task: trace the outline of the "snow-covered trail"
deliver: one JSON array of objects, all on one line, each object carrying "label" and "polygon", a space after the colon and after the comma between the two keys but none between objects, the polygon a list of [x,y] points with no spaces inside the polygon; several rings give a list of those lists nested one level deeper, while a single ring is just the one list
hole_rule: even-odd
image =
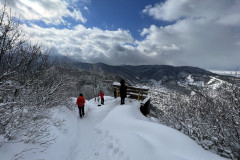
[{"label": "snow-covered trail", "polygon": [[78,116],[78,111],[76,108],[76,121],[77,119],[76,134],[73,136],[75,137],[73,142],[70,147],[70,153],[68,158],[67,156],[67,159],[76,160],[93,160],[97,159],[114,160],[114,153],[113,151],[111,155],[111,149],[113,145],[111,141],[108,136],[109,136],[108,133],[102,133],[101,129],[98,129],[97,127],[110,111],[116,107],[120,106],[118,102],[119,101],[117,101],[111,97],[105,97],[105,104],[107,105],[103,105],[99,107],[97,105],[98,103],[92,100],[87,102],[87,103],[85,108],[86,116],[81,119]]},{"label": "snow-covered trail", "polygon": [[[86,115],[83,119],[77,118],[77,128],[73,143],[71,144],[69,157],[66,159],[77,160],[143,160],[147,159],[180,160],[222,160],[223,158],[204,150],[191,139],[185,135],[173,129],[154,122],[142,115],[139,110],[140,102],[133,100],[127,99],[125,105],[119,105],[121,99],[115,99],[112,97],[105,97],[105,104],[98,108],[96,102],[92,100],[87,102],[86,107]],[[76,118],[78,114],[76,109]]]},{"label": "snow-covered trail", "polygon": [[[17,159],[12,157],[18,157],[18,159],[36,160],[51,160],[55,159],[60,160],[149,160],[147,159],[156,160],[223,160],[225,159],[205,150],[190,138],[176,130],[160,124],[151,119],[144,117],[139,110],[140,102],[135,100],[126,99],[126,105],[120,105],[120,99],[106,96],[105,99],[105,105],[98,107],[96,102],[92,100],[86,102],[85,109],[86,116],[81,119],[79,118],[77,106],[73,111],[68,109],[64,106],[53,109],[53,116],[65,120],[63,126],[59,128],[52,126],[51,133],[58,137],[55,142],[46,149],[38,145],[28,144],[22,142],[15,144],[9,144],[0,148],[0,159],[3,160]],[[76,99],[73,99],[73,103],[75,104]],[[21,152],[24,150],[30,150],[26,152]]]}]

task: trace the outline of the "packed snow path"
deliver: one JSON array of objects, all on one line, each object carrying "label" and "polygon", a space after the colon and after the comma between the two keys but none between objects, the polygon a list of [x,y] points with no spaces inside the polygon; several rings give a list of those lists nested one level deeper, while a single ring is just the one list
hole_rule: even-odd
[{"label": "packed snow path", "polygon": [[114,141],[113,137],[109,133],[107,130],[103,130],[98,128],[98,126],[101,122],[107,115],[109,112],[119,105],[119,102],[115,100],[111,97],[105,97],[105,104],[99,107],[97,102],[93,100],[87,102],[85,109],[86,116],[81,119],[79,118],[78,109],[76,109],[77,131],[72,145],[70,148],[70,154],[68,159],[77,160],[81,159],[82,160],[93,160],[97,159],[106,160],[122,159],[123,155],[123,152],[119,153],[119,148]]}]

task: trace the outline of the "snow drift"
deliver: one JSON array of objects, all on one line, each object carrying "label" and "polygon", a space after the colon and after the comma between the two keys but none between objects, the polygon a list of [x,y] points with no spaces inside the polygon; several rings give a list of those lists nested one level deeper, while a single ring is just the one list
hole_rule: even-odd
[{"label": "snow drift", "polygon": [[[55,143],[51,145],[45,150],[41,150],[41,146],[35,146],[32,144],[23,144],[19,143],[6,145],[0,149],[1,159],[12,159],[15,155],[15,158],[36,159],[40,159],[77,160],[120,160],[124,159],[129,160],[144,160],[148,159],[155,160],[218,160],[225,159],[203,149],[195,142],[191,139],[178,131],[155,122],[153,118],[144,117],[139,110],[140,105],[139,101],[127,99],[126,101],[126,105],[120,105],[120,98],[115,99],[111,97],[105,97],[105,105],[98,107],[98,103],[93,100],[87,101],[85,109],[87,115],[82,119],[79,118],[77,108],[73,111],[63,107],[60,109],[54,109],[54,115],[65,119],[65,128],[60,129],[52,128],[53,133],[58,136]],[[29,150],[19,155],[20,152],[27,148]],[[75,98],[72,102],[75,103]],[[31,148],[36,148],[32,150]]]}]

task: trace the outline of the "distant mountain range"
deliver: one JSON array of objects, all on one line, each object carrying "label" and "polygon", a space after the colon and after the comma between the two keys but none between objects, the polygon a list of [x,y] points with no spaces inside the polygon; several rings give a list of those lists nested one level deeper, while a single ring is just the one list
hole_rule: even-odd
[{"label": "distant mountain range", "polygon": [[[192,92],[190,88],[200,88],[198,89],[214,86],[220,86],[217,84],[223,84],[224,82],[228,82],[232,83],[236,81],[240,82],[240,79],[232,76],[220,75],[197,67],[185,66],[179,66],[179,67],[167,65],[147,65],[133,66],[129,65],[115,66],[109,65],[102,63],[87,63],[79,62],[69,59],[68,60],[69,65],[80,71],[84,71],[102,74],[103,77],[110,76],[105,78],[111,83],[110,81],[120,81],[121,77],[125,79],[128,85],[135,85],[137,84],[154,86],[158,89],[159,85],[164,86],[167,88],[183,92],[188,94]],[[106,75],[110,73],[112,75]],[[116,78],[109,78],[114,77]]]},{"label": "distant mountain range", "polygon": [[117,66],[113,66],[102,63],[98,63],[94,64],[77,62],[71,61],[71,65],[76,68],[80,70],[89,71],[93,71],[105,73],[110,74],[115,74],[119,75],[128,80],[134,83],[144,83],[149,81],[150,80],[161,81],[162,84],[171,85],[175,85],[178,81],[182,81],[186,79],[189,75],[196,81],[202,81],[206,83],[213,77],[219,78],[219,79],[227,81],[231,80],[232,78],[228,76],[220,75],[211,72],[200,68],[187,66],[183,66],[177,67],[166,65],[145,65],[135,66],[127,65]]}]

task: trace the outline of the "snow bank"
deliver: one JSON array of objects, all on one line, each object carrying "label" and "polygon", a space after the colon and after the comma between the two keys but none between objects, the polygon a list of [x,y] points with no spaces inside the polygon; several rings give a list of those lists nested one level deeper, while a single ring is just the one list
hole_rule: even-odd
[{"label": "snow bank", "polygon": [[118,82],[114,82],[113,85],[117,85],[119,86],[122,85]]},{"label": "snow bank", "polygon": [[[85,107],[86,115],[82,120],[78,116],[78,111],[77,106],[74,111],[72,111],[66,108],[56,108],[54,111],[54,116],[65,119],[64,126],[60,128],[52,127],[52,133],[58,137],[55,142],[47,148],[31,144],[17,143],[7,144],[0,148],[1,159],[13,159],[13,157],[21,159],[43,159],[50,160],[54,159],[63,160],[77,160],[81,159],[88,160],[120,160],[124,159],[129,160],[144,160],[148,159],[155,160],[219,160],[224,159],[214,154],[204,150],[191,139],[179,132],[171,128],[159,124],[143,116],[139,110],[140,102],[135,100],[126,99],[126,105],[120,105],[120,98],[115,99],[111,97],[105,97],[105,105],[98,107],[98,103],[93,100],[87,101]],[[75,98],[73,102],[75,105]]]},{"label": "snow bank", "polygon": [[131,159],[137,160],[142,159],[152,159],[175,160],[209,160],[219,160],[223,158],[204,150],[191,139],[183,134],[171,128],[150,121],[140,113],[139,108],[139,102],[134,102],[131,104],[117,107],[109,113],[106,117],[98,127],[106,132],[111,136],[114,137],[117,143],[119,152],[121,152],[127,155]]},{"label": "snow bank", "polygon": [[[55,124],[50,127],[51,132],[50,137],[51,137],[56,140],[51,141],[47,144],[39,145],[41,144],[35,144],[20,142],[16,139],[15,142],[4,144],[0,149],[0,158],[1,160],[22,159],[32,160],[37,159],[41,159],[48,160],[55,159],[62,160],[67,159],[68,155],[66,155],[66,153],[69,148],[68,145],[69,147],[73,143],[74,139],[73,139],[77,133],[77,129],[76,127],[78,122],[76,118],[77,114],[74,113],[68,109],[64,106],[59,106],[49,111],[52,112],[52,119],[49,119],[49,123]],[[62,122],[64,124],[62,125],[58,124],[58,122]],[[68,137],[70,136],[71,138]]]},{"label": "snow bank", "polygon": [[208,84],[210,88],[211,86],[212,89],[216,89],[220,87],[222,84],[226,83],[228,82],[224,82],[224,81],[219,79],[215,77],[211,77],[211,79],[207,82],[207,86]]}]

